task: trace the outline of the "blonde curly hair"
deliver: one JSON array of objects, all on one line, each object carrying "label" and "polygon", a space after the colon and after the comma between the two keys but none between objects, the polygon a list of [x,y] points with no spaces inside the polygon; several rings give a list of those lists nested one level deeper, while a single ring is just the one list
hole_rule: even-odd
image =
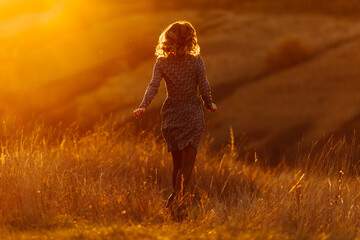
[{"label": "blonde curly hair", "polygon": [[159,38],[158,44],[156,48],[155,55],[158,57],[162,57],[166,58],[170,55],[183,56],[187,54],[191,55],[196,56],[200,54],[200,46],[199,48],[196,32],[194,28],[190,22],[186,21],[176,21],[168,26],[162,33]]}]

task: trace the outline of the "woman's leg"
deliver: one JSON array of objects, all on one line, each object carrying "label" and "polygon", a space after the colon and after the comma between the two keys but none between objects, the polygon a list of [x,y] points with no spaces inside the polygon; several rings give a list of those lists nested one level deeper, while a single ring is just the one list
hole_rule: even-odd
[{"label": "woman's leg", "polygon": [[171,202],[176,201],[176,207],[172,211],[172,215],[175,221],[181,221],[186,218],[187,214],[185,210],[186,207],[184,202],[185,198],[185,191],[190,179],[194,164],[197,152],[195,148],[194,148],[189,144],[186,148],[182,150],[180,155],[181,157],[181,167],[176,176],[174,192],[169,199],[168,203],[172,197]]},{"label": "woman's leg", "polygon": [[176,150],[178,151],[172,151],[173,164],[172,181],[174,192],[170,195],[166,204],[166,207],[170,207],[170,206],[173,202],[175,197],[175,193],[176,183],[178,173],[181,168],[182,164],[182,151]]},{"label": "woman's leg", "polygon": [[175,184],[175,193],[179,193],[182,189],[184,195],[184,193],[190,179],[194,165],[197,153],[196,149],[189,144],[183,151],[182,149],[182,154],[181,169],[178,171]]},{"label": "woman's leg", "polygon": [[177,150],[172,152],[173,164],[172,181],[173,185],[173,189],[175,190],[177,177],[178,173],[182,166],[182,151]]}]

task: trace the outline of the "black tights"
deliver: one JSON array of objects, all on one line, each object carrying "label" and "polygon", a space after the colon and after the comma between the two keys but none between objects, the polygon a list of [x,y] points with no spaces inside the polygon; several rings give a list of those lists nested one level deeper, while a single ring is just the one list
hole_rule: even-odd
[{"label": "black tights", "polygon": [[189,182],[194,165],[195,160],[197,152],[196,149],[189,144],[187,147],[182,150],[173,151],[172,153],[173,161],[173,167],[172,180],[174,191],[175,194],[179,192],[182,189],[184,194],[185,190],[185,189]]}]

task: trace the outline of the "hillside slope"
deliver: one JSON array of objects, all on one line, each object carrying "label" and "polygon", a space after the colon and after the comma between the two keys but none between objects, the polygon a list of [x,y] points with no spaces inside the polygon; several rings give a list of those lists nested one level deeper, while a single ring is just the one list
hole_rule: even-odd
[{"label": "hillside slope", "polygon": [[[229,126],[233,127],[236,139],[246,133],[249,145],[257,149],[267,149],[276,154],[285,149],[290,149],[304,136],[305,145],[324,135],[335,133],[339,136],[350,132],[360,124],[360,113],[357,107],[359,100],[359,51],[360,21],[309,13],[281,15],[252,12],[247,13],[227,10],[187,11],[150,11],[140,14],[114,14],[119,10],[111,5],[89,5],[88,12],[81,12],[80,6],[70,4],[47,6],[46,11],[27,14],[0,20],[2,46],[0,58],[4,63],[0,71],[0,101],[2,116],[13,114],[23,116],[43,116],[51,123],[60,121],[70,123],[77,120],[82,126],[90,126],[102,116],[112,114],[119,123],[133,121],[132,112],[139,104],[150,80],[155,59],[153,53],[159,33],[170,23],[179,19],[190,20],[198,31],[199,40],[214,98],[219,107],[218,113],[206,113],[209,124],[207,130],[215,138],[214,146],[224,145],[229,137]],[[166,94],[163,82],[158,95],[153,101],[143,121],[160,120],[159,111]]]}]

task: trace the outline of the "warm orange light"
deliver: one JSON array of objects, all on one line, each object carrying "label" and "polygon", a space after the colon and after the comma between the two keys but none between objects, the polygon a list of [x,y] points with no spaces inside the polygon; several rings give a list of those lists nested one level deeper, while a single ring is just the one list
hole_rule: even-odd
[{"label": "warm orange light", "polygon": [[[143,60],[144,52],[149,52],[150,57],[153,56],[158,29],[154,35],[133,26],[129,28],[129,14],[124,14],[126,10],[123,4],[115,4],[111,1],[90,1],[80,0],[76,1],[60,0],[0,0],[0,59],[1,63],[0,74],[0,108],[8,110],[18,115],[46,114],[50,113],[55,116],[56,120],[61,120],[68,115],[76,119],[80,118],[73,113],[82,109],[87,109],[87,102],[94,102],[93,98],[78,99],[96,90],[111,77],[118,75],[123,71],[136,65],[139,60]],[[104,108],[100,105],[99,112],[91,113],[95,116],[99,116]],[[79,101],[84,102],[86,106],[78,106]],[[101,99],[110,99],[106,95]],[[149,36],[154,37],[149,42]]]}]

